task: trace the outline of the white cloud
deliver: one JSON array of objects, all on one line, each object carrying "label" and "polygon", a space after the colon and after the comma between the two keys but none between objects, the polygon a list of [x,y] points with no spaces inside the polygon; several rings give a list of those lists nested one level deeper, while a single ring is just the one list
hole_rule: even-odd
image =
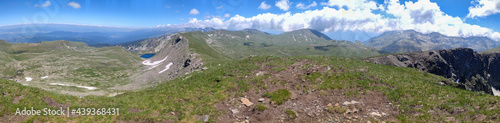
[{"label": "white cloud", "polygon": [[69,2],[67,5],[72,7],[76,9],[77,9],[81,8],[80,4],[75,2]]},{"label": "white cloud", "polygon": [[193,8],[189,13],[191,15],[198,15],[200,12],[196,9]]},{"label": "white cloud", "polygon": [[306,5],[302,3],[298,3],[296,6],[296,8],[302,9],[306,9],[317,6],[317,4],[314,0],[313,3],[309,4],[310,5],[304,6]]},{"label": "white cloud", "polygon": [[288,1],[290,0],[279,0],[281,1],[277,1],[275,5],[277,7],[284,11],[288,11],[290,7],[290,6],[292,3]]},{"label": "white cloud", "polygon": [[216,7],[216,9],[222,9],[223,8],[222,4],[221,6]]},{"label": "white cloud", "polygon": [[469,12],[467,16],[465,17],[469,18],[482,17],[488,16],[494,14],[500,13],[500,0],[476,0],[475,3],[473,1],[474,6],[469,7]]},{"label": "white cloud", "polygon": [[439,6],[435,3],[431,2],[428,0],[420,0],[414,3],[409,1],[404,3],[405,4],[400,4],[398,0],[391,0],[388,4],[386,13],[394,15],[395,19],[387,19],[392,23],[391,27],[395,30],[402,30],[413,29],[420,32],[427,33],[434,32],[438,32],[448,36],[460,36],[464,37],[475,36],[486,36],[495,39],[495,32],[491,29],[483,27],[476,25],[472,25],[464,22],[461,18],[457,17],[453,17],[441,11]]},{"label": "white cloud", "polygon": [[378,6],[376,2],[368,0],[329,0],[326,2],[322,2],[321,5],[331,6],[335,6],[340,7],[340,8],[345,7],[349,9],[370,9],[374,10],[379,9],[383,9],[383,7],[382,6]]},{"label": "white cloud", "polygon": [[203,17],[205,18],[203,19],[210,19],[212,17],[208,15]]},{"label": "white cloud", "polygon": [[[226,29],[240,29],[251,28],[269,30],[289,31],[306,28],[314,29],[323,32],[346,31],[354,31],[358,30],[367,32],[380,33],[387,31],[398,30],[407,30],[412,29],[423,33],[438,32],[450,36],[460,36],[464,37],[475,36],[486,36],[493,39],[500,40],[500,33],[495,32],[491,29],[466,23],[461,18],[451,16],[441,11],[438,5],[428,0],[421,0],[417,2],[407,2],[401,3],[397,0],[390,0],[383,4],[388,8],[381,9],[384,14],[374,14],[371,9],[379,9],[379,6],[375,7],[363,7],[346,7],[351,9],[338,9],[329,7],[325,7],[315,10],[309,10],[302,12],[293,14],[290,12],[279,14],[265,13],[250,17],[244,17],[239,15],[235,15],[227,19],[216,17],[205,20],[190,19],[188,23],[177,25],[180,26],[193,26],[201,28],[206,27],[210,27]],[[384,15],[392,15],[390,18]],[[368,1],[363,3],[370,4]]]},{"label": "white cloud", "polygon": [[262,9],[265,10],[271,8],[271,6],[267,4],[266,5],[266,1],[263,1],[258,8],[258,9]]},{"label": "white cloud", "polygon": [[[41,7],[47,7],[51,5],[51,2],[47,0],[47,2],[46,0],[43,4],[42,2]],[[40,7],[40,6],[39,4],[35,4],[34,7]]]},{"label": "white cloud", "polygon": [[230,15],[231,14],[228,13],[224,14],[224,17],[230,17]]}]

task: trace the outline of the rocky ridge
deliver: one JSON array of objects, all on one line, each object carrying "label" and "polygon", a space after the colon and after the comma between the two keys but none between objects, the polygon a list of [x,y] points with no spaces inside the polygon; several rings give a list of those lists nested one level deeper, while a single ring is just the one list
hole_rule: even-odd
[{"label": "rocky ridge", "polygon": [[440,50],[422,52],[404,53],[368,58],[365,60],[373,63],[403,67],[410,67],[445,77],[460,84],[459,87],[469,90],[482,92],[490,94],[493,94],[492,87],[496,88],[500,88],[500,66],[500,54],[496,53],[476,53],[473,49],[465,48],[454,48],[456,49]]}]

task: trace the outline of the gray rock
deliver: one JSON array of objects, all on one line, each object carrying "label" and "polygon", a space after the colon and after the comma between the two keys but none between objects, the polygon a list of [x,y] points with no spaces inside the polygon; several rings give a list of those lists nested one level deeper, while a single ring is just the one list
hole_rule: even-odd
[{"label": "gray rock", "polygon": [[208,122],[209,120],[209,115],[204,115],[202,118],[203,122]]},{"label": "gray rock", "polygon": [[262,98],[258,99],[258,102],[264,102],[265,100],[265,98]]},{"label": "gray rock", "polygon": [[231,110],[233,114],[238,114],[239,112],[239,110],[237,109],[233,109]]}]

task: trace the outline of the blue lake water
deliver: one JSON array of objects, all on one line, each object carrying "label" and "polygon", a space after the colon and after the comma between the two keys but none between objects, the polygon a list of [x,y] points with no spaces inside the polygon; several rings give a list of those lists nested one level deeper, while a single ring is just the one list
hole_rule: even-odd
[{"label": "blue lake water", "polygon": [[156,55],[156,53],[151,53],[149,54],[142,54],[140,57],[148,59],[146,58],[150,58]]}]

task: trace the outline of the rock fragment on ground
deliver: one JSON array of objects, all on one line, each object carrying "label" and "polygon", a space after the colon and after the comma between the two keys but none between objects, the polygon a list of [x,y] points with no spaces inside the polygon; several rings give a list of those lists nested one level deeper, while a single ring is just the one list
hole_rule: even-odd
[{"label": "rock fragment on ground", "polygon": [[234,114],[238,114],[239,112],[239,110],[237,109],[233,109],[230,111]]},{"label": "rock fragment on ground", "polygon": [[265,98],[261,98],[257,101],[260,102],[264,102],[265,100]]},{"label": "rock fragment on ground", "polygon": [[253,105],[252,101],[251,103],[247,98],[242,98],[241,101],[244,105],[249,106]]},{"label": "rock fragment on ground", "polygon": [[204,115],[202,118],[203,122],[208,122],[209,120],[209,115]]}]

